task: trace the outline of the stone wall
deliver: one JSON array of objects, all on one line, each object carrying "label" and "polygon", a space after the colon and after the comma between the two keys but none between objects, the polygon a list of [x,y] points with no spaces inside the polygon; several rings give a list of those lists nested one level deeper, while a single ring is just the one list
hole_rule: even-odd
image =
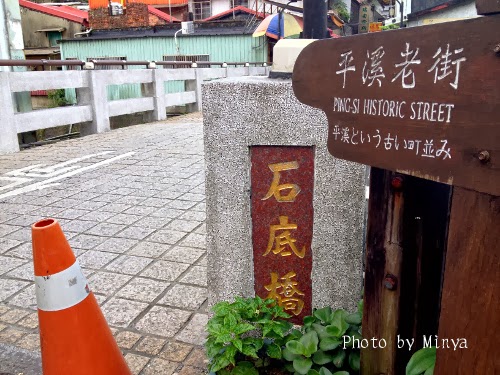
[{"label": "stone wall", "polygon": [[250,145],[315,146],[315,173],[313,201],[312,280],[312,305],[319,308],[327,305],[354,309],[359,298],[362,287],[362,260],[363,216],[365,201],[364,166],[333,158],[327,151],[327,120],[323,112],[302,104],[294,96],[290,80],[272,80],[266,77],[230,78],[203,84],[203,103],[207,207],[207,236],[209,301],[210,305],[222,300],[231,300],[236,295],[249,297],[254,295],[254,276],[252,238],[250,162]]}]

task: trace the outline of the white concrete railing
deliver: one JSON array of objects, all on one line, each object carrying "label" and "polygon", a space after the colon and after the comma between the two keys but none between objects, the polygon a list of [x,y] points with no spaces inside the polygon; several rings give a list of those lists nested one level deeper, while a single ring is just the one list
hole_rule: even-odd
[{"label": "white concrete railing", "polygon": [[[119,70],[45,71],[37,72],[0,72],[0,154],[19,151],[17,134],[47,128],[78,123],[82,123],[81,130],[82,135],[105,132],[110,130],[110,117],[139,112],[150,111],[150,121],[160,121],[166,119],[166,107],[190,105],[192,112],[201,109],[201,85],[204,80],[231,77],[269,74],[269,67],[226,67],[222,68],[141,69]],[[74,106],[52,108],[20,113],[16,112],[12,94],[19,92],[60,89],[61,88],[76,88],[77,102]],[[107,101],[107,86],[124,84],[137,83],[141,84],[143,97],[139,98]],[[165,94],[164,81],[186,81],[186,92]]]}]

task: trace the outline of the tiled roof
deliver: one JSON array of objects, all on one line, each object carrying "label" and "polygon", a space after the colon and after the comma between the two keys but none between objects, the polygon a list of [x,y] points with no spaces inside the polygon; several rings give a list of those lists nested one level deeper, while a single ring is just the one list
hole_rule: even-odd
[{"label": "tiled roof", "polygon": [[19,0],[19,5],[25,8],[39,12],[56,17],[61,18],[81,24],[88,27],[88,12],[81,10],[68,6],[57,6],[41,4],[34,3],[30,1],[24,0]]},{"label": "tiled roof", "polygon": [[256,11],[243,6],[237,6],[237,7],[227,10],[212,16],[205,19],[202,21],[213,21],[224,17],[230,15],[234,13],[241,13],[241,12],[249,14],[254,15],[258,18],[264,19],[264,14],[260,12],[256,12]]},{"label": "tiled roof", "polygon": [[148,5],[148,11],[149,13],[154,15],[161,19],[166,21],[169,22],[172,20],[174,22],[181,22],[181,20],[169,15],[169,14],[159,10],[156,8],[150,5]]}]

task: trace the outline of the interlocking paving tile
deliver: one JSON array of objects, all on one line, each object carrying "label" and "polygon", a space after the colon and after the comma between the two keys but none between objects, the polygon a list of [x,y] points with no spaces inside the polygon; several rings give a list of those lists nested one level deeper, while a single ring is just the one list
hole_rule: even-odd
[{"label": "interlocking paving tile", "polygon": [[158,258],[170,248],[170,245],[161,243],[143,241],[139,243],[135,247],[129,250],[127,254],[152,258]]},{"label": "interlocking paving tile", "polygon": [[93,235],[84,234],[80,234],[75,237],[70,239],[69,242],[72,247],[75,247],[86,250],[92,249],[97,246],[104,242],[107,238]]},{"label": "interlocking paving tile", "polygon": [[179,244],[182,246],[200,248],[206,249],[206,236],[204,235],[199,234],[195,233],[191,233]]},{"label": "interlocking paving tile", "polygon": [[196,203],[191,201],[177,200],[173,200],[166,206],[170,208],[186,210],[194,206],[195,206]]},{"label": "interlocking paving tile", "polygon": [[191,264],[195,263],[206,251],[202,249],[199,249],[179,246],[175,246],[170,250],[163,255],[162,258],[163,259],[171,261]]},{"label": "interlocking paving tile", "polygon": [[130,325],[130,324],[148,305],[145,303],[117,298],[112,298],[102,306],[103,315],[104,314],[108,323],[115,326],[124,328]]},{"label": "interlocking paving tile", "polygon": [[0,322],[5,323],[14,324],[16,323],[30,313],[28,312],[20,309],[14,308],[12,309],[0,316]]},{"label": "interlocking paving tile", "polygon": [[8,279],[0,279],[0,302],[2,302],[13,295],[21,290],[29,284],[28,282]]},{"label": "interlocking paving tile", "polygon": [[25,264],[12,270],[6,274],[7,276],[21,279],[31,281],[35,280],[34,279],[34,269],[33,262],[29,262]]},{"label": "interlocking paving tile", "polygon": [[99,251],[89,250],[78,257],[78,260],[81,266],[94,269],[99,269],[103,267],[117,257],[119,255],[112,253]]},{"label": "interlocking paving tile", "polygon": [[194,266],[179,280],[183,283],[192,284],[203,286],[207,286],[207,282],[206,267],[198,266]]},{"label": "interlocking paving tile", "polygon": [[195,314],[182,331],[176,336],[177,340],[188,343],[198,345],[205,342],[207,335],[205,328],[208,321],[208,318],[206,314]]},{"label": "interlocking paving tile", "polygon": [[129,281],[133,277],[128,275],[120,274],[109,272],[98,271],[88,278],[88,282],[90,289],[97,293],[100,293],[107,296],[111,296],[113,294]]},{"label": "interlocking paving tile", "polygon": [[174,374],[176,369],[178,365],[177,363],[157,358],[151,360],[147,366],[143,369],[142,374],[145,375],[170,375]]},{"label": "interlocking paving tile", "polygon": [[187,233],[175,230],[169,230],[163,229],[157,231],[150,236],[148,237],[148,241],[168,244],[172,245],[176,243],[184,237],[185,237]]},{"label": "interlocking paving tile", "polygon": [[142,352],[146,353],[150,355],[155,355],[159,353],[164,346],[166,342],[166,340],[153,337],[149,336],[145,336],[137,345],[135,348],[136,351]]},{"label": "interlocking paving tile", "polygon": [[170,284],[166,282],[137,277],[131,281],[116,293],[116,296],[140,301],[145,302],[151,302],[159,296]]},{"label": "interlocking paving tile", "polygon": [[150,311],[135,324],[136,328],[140,331],[166,337],[173,337],[187,321],[191,315],[191,312],[181,310],[168,307],[154,306]]},{"label": "interlocking paving tile", "polygon": [[166,359],[171,361],[180,362],[184,361],[193,348],[193,346],[183,343],[173,341],[167,343],[164,349],[160,354],[159,357]]},{"label": "interlocking paving tile", "polygon": [[109,218],[108,218],[107,222],[115,224],[119,224],[130,225],[141,219],[141,216],[122,213],[120,213],[116,215]]},{"label": "interlocking paving tile", "polygon": [[121,255],[115,260],[106,267],[107,270],[113,271],[118,273],[122,273],[126,274],[135,275],[141,272],[146,266],[150,264],[153,260],[149,258],[125,255]]},{"label": "interlocking paving tile", "polygon": [[136,354],[128,353],[124,357],[127,364],[133,375],[139,375],[139,374],[150,360],[150,358]]},{"label": "interlocking paving tile", "polygon": [[137,226],[131,226],[120,232],[115,236],[119,237],[142,240],[148,236],[156,230],[152,228],[141,227]]},{"label": "interlocking paving tile", "polygon": [[68,209],[63,211],[62,211],[55,215],[56,218],[67,219],[76,219],[81,217],[89,213],[91,211],[86,210]]},{"label": "interlocking paving tile", "polygon": [[144,217],[135,223],[134,225],[137,226],[155,229],[159,229],[163,227],[171,221],[171,219],[169,218],[163,218],[159,217],[147,216],[148,217]]},{"label": "interlocking paving tile", "polygon": [[138,341],[141,337],[141,334],[135,333],[137,332],[126,331],[122,331],[117,333],[115,337],[116,341],[120,348],[129,349],[131,349]]},{"label": "interlocking paving tile", "polygon": [[40,338],[39,334],[35,334],[31,333],[33,334],[28,334],[16,342],[16,346],[20,347],[27,350],[36,351],[40,351]]},{"label": "interlocking paving tile", "polygon": [[165,261],[161,260],[158,260],[149,267],[141,273],[141,276],[148,277],[161,280],[170,281],[175,281],[189,266],[189,264]]},{"label": "interlocking paving tile", "polygon": [[112,212],[100,211],[93,211],[89,213],[80,217],[81,220],[86,220],[94,222],[101,222],[105,221],[111,217],[115,215],[116,214]]},{"label": "interlocking paving tile", "polygon": [[38,327],[38,314],[36,313],[29,313],[29,315],[28,315],[17,322],[18,325],[31,329],[34,329]]},{"label": "interlocking paving tile", "polygon": [[97,245],[96,250],[108,252],[119,253],[124,253],[139,243],[139,241],[130,239],[122,238],[110,238],[98,246]]},{"label": "interlocking paving tile", "polygon": [[22,242],[17,240],[5,238],[0,238],[0,254],[2,254],[21,244]]},{"label": "interlocking paving tile", "polygon": [[8,272],[9,271],[18,267],[27,262],[25,261],[27,260],[23,260],[10,257],[6,256],[0,256],[0,275],[1,275]]},{"label": "interlocking paving tile", "polygon": [[204,211],[200,211],[190,210],[179,216],[179,219],[188,220],[193,220],[202,222],[202,221],[206,220],[206,214]]},{"label": "interlocking paving tile", "polygon": [[[10,299],[9,304],[14,306],[31,309],[32,310],[36,310],[37,308],[35,285],[32,282],[31,285]],[[2,281],[0,280],[0,286]],[[26,285],[28,284],[30,283],[26,283]]]},{"label": "interlocking paving tile", "polygon": [[15,328],[8,327],[0,332],[0,342],[11,344],[15,343],[24,336],[26,335],[26,332],[20,330]]},{"label": "interlocking paving tile", "polygon": [[172,220],[169,224],[165,226],[165,229],[172,230],[174,230],[186,232],[190,232],[192,231],[202,223],[198,221],[192,221],[176,219]]},{"label": "interlocking paving tile", "polygon": [[179,284],[176,284],[168,291],[166,295],[159,300],[158,303],[175,307],[183,308],[187,309],[194,310],[198,309],[204,302],[207,298],[207,289],[205,288]]},{"label": "interlocking paving tile", "polygon": [[132,205],[125,204],[121,203],[110,203],[100,208],[102,209],[99,210],[109,212],[120,213],[132,207]]},{"label": "interlocking paving tile", "polygon": [[187,193],[179,197],[179,199],[184,200],[192,201],[196,202],[200,202],[204,200],[205,199],[205,195],[203,194]]},{"label": "interlocking paving tile", "polygon": [[84,232],[95,226],[98,223],[91,221],[85,221],[78,219],[74,219],[76,220],[71,220],[71,221],[62,225],[61,226],[66,235],[67,231],[71,232],[80,232],[78,233]]},{"label": "interlocking paving tile", "polygon": [[22,244],[6,252],[5,255],[11,256],[24,259],[32,259],[33,257],[32,245],[30,241],[30,243],[23,243],[19,241],[13,240]]},{"label": "interlocking paving tile", "polygon": [[126,229],[124,225],[108,223],[106,222],[102,222],[94,226],[85,232],[88,234],[98,235],[103,236],[112,236],[124,229]]}]

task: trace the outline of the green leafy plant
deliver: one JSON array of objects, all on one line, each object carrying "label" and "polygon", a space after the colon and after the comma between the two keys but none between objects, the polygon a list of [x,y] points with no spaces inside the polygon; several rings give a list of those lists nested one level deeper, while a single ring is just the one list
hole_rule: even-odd
[{"label": "green leafy plant", "polygon": [[50,107],[55,107],[67,105],[69,103],[66,99],[65,94],[65,90],[63,89],[58,89],[54,90],[51,90],[47,91],[47,96],[51,103],[50,102]]},{"label": "green leafy plant", "polygon": [[335,0],[332,5],[332,9],[345,23],[349,22],[350,16],[350,14],[345,3],[341,0]]},{"label": "green leafy plant", "polygon": [[285,319],[290,317],[281,307],[277,305],[275,300],[270,299],[264,300],[258,297],[245,299],[237,297],[233,303],[225,302],[220,302],[213,307],[214,315],[207,324],[208,338],[205,345],[210,362],[209,370],[213,373],[228,375],[257,375],[264,372],[274,361],[282,359],[282,349],[288,340],[295,338],[298,332],[290,333],[292,324]]},{"label": "green leafy plant", "polygon": [[381,27],[381,30],[385,31],[388,30],[393,30],[401,28],[399,24],[388,24],[390,25],[385,25]]},{"label": "green leafy plant", "polygon": [[[305,317],[301,335],[294,339],[288,340],[286,347],[283,351],[283,358],[289,362],[286,366],[287,370],[296,374],[305,375],[351,375],[359,373],[360,365],[360,349],[353,347],[354,340],[362,340],[361,328],[363,304],[360,300],[357,312],[350,314],[342,309],[333,310],[329,307],[314,310],[313,315]],[[351,338],[344,344],[344,336]]]},{"label": "green leafy plant", "polygon": [[428,348],[423,348],[415,352],[410,359],[406,367],[406,375],[433,375],[436,359],[436,347],[426,347]]}]

